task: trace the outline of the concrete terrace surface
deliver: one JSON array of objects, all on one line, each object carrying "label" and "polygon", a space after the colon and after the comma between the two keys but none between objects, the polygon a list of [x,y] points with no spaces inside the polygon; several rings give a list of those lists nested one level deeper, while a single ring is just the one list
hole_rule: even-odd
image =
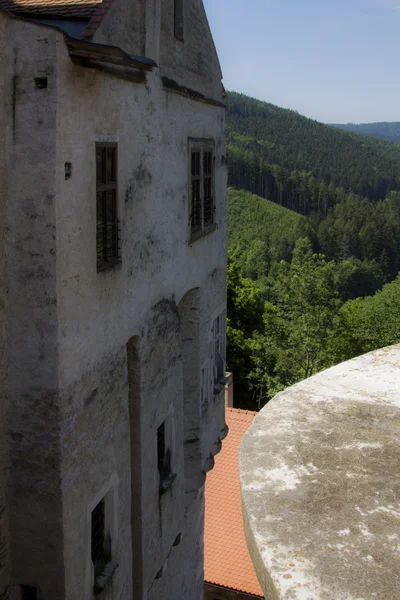
[{"label": "concrete terrace surface", "polygon": [[243,439],[240,451],[240,469],[244,524],[248,546],[266,600],[400,600],[400,345],[376,351],[331,368],[280,393],[257,415]]}]

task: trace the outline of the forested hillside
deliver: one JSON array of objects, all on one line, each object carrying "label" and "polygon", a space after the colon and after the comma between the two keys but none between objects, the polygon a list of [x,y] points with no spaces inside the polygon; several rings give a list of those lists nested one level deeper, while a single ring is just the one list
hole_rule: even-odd
[{"label": "forested hillside", "polygon": [[258,408],[280,390],[333,364],[382,346],[400,342],[400,277],[380,289],[385,282],[392,280],[399,267],[400,229],[400,193],[393,193],[386,200],[373,205],[365,199],[349,197],[331,209],[326,219],[304,217],[245,191],[228,189],[229,260],[228,285],[228,366],[235,374],[236,400],[241,407]]},{"label": "forested hillside", "polygon": [[230,91],[227,97],[227,130],[229,169],[229,184],[250,191],[303,214],[308,214],[313,211],[326,211],[344,194],[351,192],[375,201],[384,199],[391,189],[400,189],[400,145],[371,138],[365,138],[306,118],[293,111],[285,109]]},{"label": "forested hillside", "polygon": [[372,136],[381,139],[396,143],[400,143],[400,122],[375,122],[377,123],[356,124],[352,123],[342,124],[332,124],[332,126],[363,135]]},{"label": "forested hillside", "polygon": [[373,349],[400,341],[400,145],[343,131],[303,117],[296,113],[229,91],[227,120],[229,175],[228,208],[229,247],[228,298],[228,368],[235,372],[236,397],[241,406],[260,407],[278,391],[327,367]]}]

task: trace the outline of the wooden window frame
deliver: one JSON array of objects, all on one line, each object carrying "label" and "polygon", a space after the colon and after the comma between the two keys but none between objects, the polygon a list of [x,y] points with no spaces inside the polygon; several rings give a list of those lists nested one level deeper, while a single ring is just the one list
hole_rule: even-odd
[{"label": "wooden window frame", "polygon": [[[214,140],[201,140],[189,139],[189,212],[190,242],[193,242],[216,230],[216,212],[215,189],[215,147]],[[192,159],[195,154],[199,154],[199,172],[193,172],[193,165],[197,162]],[[195,193],[197,188],[198,194]]]},{"label": "wooden window frame", "polygon": [[[113,267],[121,262],[120,251],[120,237],[118,213],[118,149],[116,143],[96,142],[96,249],[97,271],[102,271]],[[109,180],[107,172],[107,155],[109,150],[113,150],[112,166],[110,171],[114,173],[114,177]],[[98,155],[99,151],[105,154],[105,160],[102,156],[101,181],[98,177]],[[109,219],[110,204],[106,194],[112,192],[111,208],[112,218]],[[100,203],[102,214],[101,224],[99,222],[99,207]],[[102,198],[99,203],[99,197],[100,193]],[[111,226],[108,224],[111,220]]]}]

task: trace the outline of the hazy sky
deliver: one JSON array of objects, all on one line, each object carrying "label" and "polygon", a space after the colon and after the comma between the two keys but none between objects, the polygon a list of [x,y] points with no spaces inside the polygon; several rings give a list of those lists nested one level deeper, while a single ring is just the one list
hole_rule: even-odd
[{"label": "hazy sky", "polygon": [[324,122],[349,122],[400,121],[400,0],[203,0],[205,5],[224,74],[225,88],[245,93],[280,106],[295,109],[300,113]]}]

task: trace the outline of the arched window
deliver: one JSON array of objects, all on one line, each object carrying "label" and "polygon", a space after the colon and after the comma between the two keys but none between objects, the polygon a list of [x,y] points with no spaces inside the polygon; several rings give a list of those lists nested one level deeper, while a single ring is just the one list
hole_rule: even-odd
[{"label": "arched window", "polygon": [[175,38],[181,41],[184,41],[183,12],[183,4],[184,0],[174,0],[174,32]]}]

